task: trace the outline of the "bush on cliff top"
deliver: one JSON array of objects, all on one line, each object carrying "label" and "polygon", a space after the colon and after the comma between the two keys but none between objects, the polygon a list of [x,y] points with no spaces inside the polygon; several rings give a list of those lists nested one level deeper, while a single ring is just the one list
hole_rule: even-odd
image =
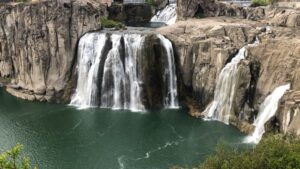
[{"label": "bush on cliff top", "polygon": [[278,0],[252,0],[252,2],[251,6],[255,7],[260,6],[266,6],[273,3],[277,1]]},{"label": "bush on cliff top", "polygon": [[21,157],[21,152],[23,148],[23,146],[19,144],[18,144],[10,150],[0,153],[0,169],[29,169],[34,168],[30,166],[30,161],[28,157]]},{"label": "bush on cliff top", "polygon": [[113,21],[115,20],[110,20],[104,17],[100,18],[100,21],[99,21],[102,27],[105,28],[110,28],[123,29],[125,27],[121,22]]},{"label": "bush on cliff top", "polygon": [[278,136],[269,136],[265,138],[257,145],[255,149],[246,151],[235,151],[230,148],[222,146],[218,146],[214,155],[209,156],[199,167],[199,169],[300,169],[300,141],[294,138],[277,135]]}]

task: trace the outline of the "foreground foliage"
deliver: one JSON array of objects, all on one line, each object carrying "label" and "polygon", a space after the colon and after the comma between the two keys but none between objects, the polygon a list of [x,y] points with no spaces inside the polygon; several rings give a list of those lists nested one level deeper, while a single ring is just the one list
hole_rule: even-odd
[{"label": "foreground foliage", "polygon": [[199,167],[199,169],[300,169],[300,141],[290,137],[281,136],[277,135],[278,136],[269,136],[261,141],[253,150],[241,151],[236,151],[224,146],[218,146],[215,154],[207,158]]},{"label": "foreground foliage", "polygon": [[23,146],[19,144],[18,144],[10,150],[6,151],[7,152],[0,153],[0,169],[29,169],[34,168],[30,166],[30,161],[28,157],[23,157],[21,156],[21,152],[23,148]]}]

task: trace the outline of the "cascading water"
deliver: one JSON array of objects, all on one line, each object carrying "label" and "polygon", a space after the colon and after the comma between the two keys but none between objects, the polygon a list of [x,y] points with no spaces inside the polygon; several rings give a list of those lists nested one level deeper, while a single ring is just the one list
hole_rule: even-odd
[{"label": "cascading water", "polygon": [[175,66],[174,53],[172,45],[172,43],[162,35],[158,35],[158,37],[160,40],[166,51],[167,55],[167,65],[165,66],[164,77],[165,84],[169,84],[167,86],[168,89],[165,91],[169,92],[166,94],[165,101],[164,100],[165,107],[172,108],[178,108],[177,83],[176,71]]},{"label": "cascading water", "polygon": [[172,4],[167,5],[165,8],[159,11],[158,11],[156,15],[152,17],[151,22],[160,22],[164,23],[168,25],[174,24],[175,23],[177,18],[176,7],[177,7],[176,3],[172,3]]},{"label": "cascading water", "polygon": [[140,88],[141,81],[138,77],[137,64],[137,57],[141,54],[142,46],[143,42],[144,44],[144,37],[140,35],[136,34],[128,35],[127,33],[124,37],[125,44],[125,48],[126,56],[128,56],[125,60],[125,71],[129,78],[130,98],[130,100],[129,105],[126,105],[127,108],[137,111],[138,110],[144,110],[144,108],[143,104],[141,100],[141,86]]},{"label": "cascading water", "polygon": [[80,106],[81,108],[85,108],[89,107],[96,106],[96,98],[95,94],[97,93],[98,89],[96,84],[98,74],[99,66],[102,54],[107,38],[105,34],[85,34],[80,40],[78,48],[78,64],[77,68],[78,72],[78,79],[76,91],[71,101],[70,105]]},{"label": "cascading water", "polygon": [[[203,113],[203,114],[207,120],[208,119],[217,120],[226,123],[224,124],[229,124],[229,121],[233,107],[233,104],[236,93],[236,87],[239,81],[239,73],[238,64],[239,64],[241,60],[245,59],[246,47],[242,47],[239,51],[237,55],[223,68],[220,74],[216,85],[214,98],[213,102],[209,105]],[[258,43],[258,39],[254,44],[250,44],[252,45],[256,45]]]},{"label": "cascading water", "polygon": [[121,48],[121,40],[122,36],[120,35],[111,35],[112,47],[107,56],[107,58],[104,65],[104,70],[101,91],[101,107],[105,108],[109,108],[118,109],[126,108],[124,104],[125,104],[127,100],[123,101],[125,98],[125,91],[126,93],[125,84],[125,74],[123,64],[122,64],[120,52]]},{"label": "cascading water", "polygon": [[[146,74],[140,70],[138,60],[143,60],[143,54],[145,39],[147,35],[143,35],[132,33],[119,34],[95,33],[88,33],[80,39],[78,50],[78,67],[77,65],[78,78],[77,87],[70,104],[81,108],[96,107],[119,109],[129,109],[133,111],[141,111],[145,110],[144,102],[143,98],[144,94],[142,77]],[[163,86],[166,86],[162,92],[164,97],[164,104],[165,108],[178,108],[177,87],[177,81],[176,76],[174,54],[171,42],[161,35],[155,36],[160,40],[160,44],[167,54],[160,59],[164,60],[161,65],[154,65],[164,67],[161,75],[163,78]]]},{"label": "cascading water", "polygon": [[256,119],[253,124],[255,126],[255,130],[252,135],[248,136],[245,140],[245,142],[249,143],[253,143],[258,144],[262,137],[265,132],[265,126],[264,128],[265,123],[269,121],[272,117],[274,117],[278,107],[278,103],[279,101],[285,93],[286,91],[290,89],[290,84],[286,84],[288,85],[284,85],[277,88],[268,96],[260,106],[258,115]]}]

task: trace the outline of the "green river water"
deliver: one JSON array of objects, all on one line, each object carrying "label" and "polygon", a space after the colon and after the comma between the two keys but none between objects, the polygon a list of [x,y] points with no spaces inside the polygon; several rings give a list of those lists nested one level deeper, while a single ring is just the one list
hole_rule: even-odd
[{"label": "green river water", "polygon": [[104,109],[95,109],[79,110],[71,106],[54,104],[30,102],[14,98],[2,90],[0,90],[0,151],[6,150],[18,143],[24,144],[24,151],[40,169],[117,169],[121,168],[128,169],[162,169],[169,168],[175,165],[186,166],[197,166],[208,155],[212,153],[218,143],[222,140],[229,143],[234,146],[240,146],[244,135],[232,126],[228,126],[218,122],[206,122],[188,116],[185,110],[165,110],[142,113],[135,113],[127,111],[115,111]]}]

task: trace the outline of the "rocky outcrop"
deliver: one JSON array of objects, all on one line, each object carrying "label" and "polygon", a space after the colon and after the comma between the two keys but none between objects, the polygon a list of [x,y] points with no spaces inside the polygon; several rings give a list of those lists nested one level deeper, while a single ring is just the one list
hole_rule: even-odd
[{"label": "rocky outcrop", "polygon": [[281,100],[279,108],[277,112],[277,118],[279,123],[280,129],[281,132],[287,134],[287,133],[299,135],[300,137],[300,91],[298,90],[299,91],[292,90],[285,94],[285,95]]},{"label": "rocky outcrop", "polygon": [[269,25],[275,26],[294,27],[300,27],[300,11],[298,10],[286,8],[278,8],[274,6],[262,7],[242,7],[238,5],[212,0],[178,0],[178,6],[177,10],[178,16],[178,20],[183,20],[187,18],[196,17],[196,18],[203,17],[229,16],[233,16],[246,19],[258,21],[263,22]]},{"label": "rocky outcrop", "polygon": [[71,93],[64,90],[71,76],[73,67],[75,60],[76,47],[78,39],[86,32],[100,28],[98,21],[99,17],[106,15],[106,7],[96,2],[80,1],[69,2],[68,0],[62,1],[51,1],[35,3],[28,3],[8,4],[0,7],[0,77],[12,79],[10,83],[7,87],[8,92],[14,95],[25,99],[34,100],[43,100],[60,102],[64,93]]},{"label": "rocky outcrop", "polygon": [[108,8],[109,14],[109,19],[115,20],[117,21],[130,23],[133,22],[149,22],[154,14],[153,15],[151,5],[147,4],[126,4],[114,3]]},{"label": "rocky outcrop", "polygon": [[[241,24],[241,20],[226,18],[210,18],[198,20],[194,19],[179,22],[174,25],[167,28],[162,28],[158,31],[172,40],[177,53],[177,65],[181,81],[181,91],[189,105],[194,111],[189,112],[194,116],[200,117],[202,112],[213,99],[217,79],[222,68],[233,58],[240,48],[249,43],[252,43],[255,39],[256,35],[260,33],[260,30],[256,29],[255,23],[246,21]],[[241,116],[240,114],[247,106],[247,112],[253,109],[252,99],[254,99],[247,94],[252,91],[253,86],[256,82],[256,77],[254,77],[257,64],[254,61],[246,60],[239,65],[239,82],[237,86],[237,93],[232,114],[236,117],[231,120],[231,124],[245,128],[248,131],[253,128],[242,121],[251,121],[252,115],[245,115]]]},{"label": "rocky outcrop", "polygon": [[[265,22],[261,23],[238,19],[234,19],[226,17],[219,17],[218,18],[192,19],[179,22],[174,25],[167,28],[161,28],[159,31],[171,39],[175,47],[177,54],[177,64],[181,81],[181,91],[184,96],[193,116],[200,117],[203,111],[213,99],[215,91],[216,81],[222,68],[226,65],[243,45],[253,42],[256,35],[261,40],[259,45],[251,47],[247,47],[247,58],[239,64],[239,81],[236,90],[237,90],[234,102],[230,124],[237,126],[241,130],[248,133],[253,131],[252,123],[259,110],[259,106],[275,88],[290,82],[293,90],[300,90],[299,71],[300,65],[299,58],[300,54],[299,31],[292,28],[276,27],[265,26]],[[275,120],[280,122],[280,119],[272,119]]]},{"label": "rocky outcrop", "polygon": [[204,17],[223,16],[238,16],[244,19],[247,15],[245,8],[241,7],[242,6],[226,3],[225,3],[213,0],[178,0],[177,2],[178,6],[177,11],[179,21],[180,20],[182,20],[186,18],[195,17]]}]

